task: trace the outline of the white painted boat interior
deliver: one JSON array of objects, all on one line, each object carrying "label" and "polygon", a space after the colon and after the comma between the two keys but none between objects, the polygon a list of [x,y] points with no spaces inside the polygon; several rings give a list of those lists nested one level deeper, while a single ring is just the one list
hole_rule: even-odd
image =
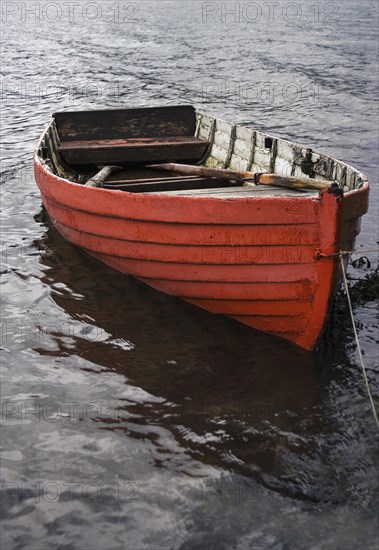
[{"label": "white painted boat interior", "polygon": [[[248,127],[229,123],[203,113],[197,113],[197,120],[195,137],[211,142],[200,164],[214,168],[226,168],[238,171],[275,174],[286,177],[312,178],[324,181],[336,182],[345,193],[361,187],[367,181],[364,175],[347,164],[294,143],[274,136],[270,136],[258,130]],[[176,173],[164,172],[144,167],[137,169],[125,169],[111,176],[104,186],[109,189],[120,189],[134,192],[197,197],[212,197],[220,199],[229,199],[253,196],[292,196],[317,195],[318,191],[275,187],[262,185],[257,186],[250,182],[243,185],[237,182],[218,180],[214,178],[201,178],[194,176],[180,176]],[[67,180],[77,183],[84,183],[95,174],[97,170],[78,172],[66,164],[58,153],[59,137],[53,120],[48,127],[39,145],[39,155],[48,170]],[[128,188],[130,183],[135,185],[135,190]]]}]

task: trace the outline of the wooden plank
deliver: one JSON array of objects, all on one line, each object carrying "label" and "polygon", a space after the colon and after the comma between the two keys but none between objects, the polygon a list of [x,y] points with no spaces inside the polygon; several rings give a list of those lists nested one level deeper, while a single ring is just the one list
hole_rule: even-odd
[{"label": "wooden plank", "polygon": [[210,144],[203,140],[198,139],[193,136],[174,136],[160,137],[156,136],[153,138],[137,138],[117,139],[81,140],[62,142],[59,147],[61,153],[62,152],[73,150],[80,150],[95,149],[97,150],[113,148],[123,148],[127,147],[131,149],[137,148],[170,146],[199,145],[205,146]]},{"label": "wooden plank", "polygon": [[173,177],[179,178],[184,177],[175,172],[166,171],[164,172],[154,169],[148,168],[145,166],[140,166],[135,168],[125,168],[119,172],[112,175],[106,183],[115,182],[113,183],[120,182],[126,183],[132,180],[149,179],[153,179],[160,178],[165,179]]},{"label": "wooden plank", "polygon": [[206,191],[221,184],[220,180],[205,178],[195,178],[189,179],[175,180],[171,179],[156,181],[148,181],[144,183],[135,183],[133,182],[122,185],[110,185],[104,184],[104,189],[121,190],[131,192],[149,193],[154,192],[159,192],[168,190],[176,192],[183,190],[189,190],[190,195],[193,190],[202,189],[206,187]]},{"label": "wooden plank", "polygon": [[164,162],[188,159],[192,162],[200,161],[210,143],[189,136],[174,137],[150,138],[78,141],[69,141],[61,143],[58,150],[68,164],[72,165],[144,163]]},{"label": "wooden plank", "polygon": [[236,186],[234,187],[218,187],[210,189],[184,190],[179,191],[171,190],[162,190],[161,194],[168,195],[175,195],[197,197],[210,197],[231,199],[241,197],[257,196],[261,197],[264,196],[287,196],[292,197],[318,194],[314,191],[310,191],[306,192],[284,188],[267,187],[259,186]]},{"label": "wooden plank", "polygon": [[[138,242],[151,242],[164,245],[190,245],[203,247],[204,256],[210,253],[208,246],[215,247],[216,254],[222,255],[226,246],[236,246],[243,255],[246,246],[268,246],[275,255],[276,246],[312,246],[316,248],[319,241],[319,227],[314,215],[312,223],[287,223],[276,225],[268,220],[253,219],[251,205],[249,205],[250,221],[246,224],[240,224],[232,226],[221,224],[210,226],[208,220],[201,224],[181,223],[175,224],[157,221],[151,221],[132,219],[120,219],[116,225],[106,223],[107,218],[101,215],[76,210],[73,218],[71,209],[48,199],[46,203],[55,221],[68,227],[104,237]],[[151,198],[150,194],[135,198]],[[107,193],[113,198],[115,194]],[[115,198],[119,202],[118,193]]]},{"label": "wooden plank", "polygon": [[172,176],[167,177],[162,175],[161,177],[139,178],[134,179],[114,180],[107,180],[106,183],[107,186],[120,186],[141,183],[169,181],[170,183],[176,181],[186,181],[195,180],[199,179],[198,176],[184,176],[178,175],[171,177]]},{"label": "wooden plank", "polygon": [[196,128],[196,120],[195,109],[191,106],[168,106],[170,107],[126,109],[102,110],[67,112],[58,112],[53,114],[61,141],[70,141],[118,138],[180,136],[193,136]]},{"label": "wooden plank", "polygon": [[187,175],[197,175],[205,177],[214,177],[226,180],[236,180],[242,183],[247,183],[251,179],[251,183],[281,187],[299,189],[311,189],[322,190],[326,189],[330,186],[331,182],[325,182],[309,178],[282,177],[275,174],[262,173],[256,174],[252,172],[243,172],[226,169],[221,169],[205,166],[199,166],[171,163],[164,163],[153,167],[159,170],[168,170]]}]

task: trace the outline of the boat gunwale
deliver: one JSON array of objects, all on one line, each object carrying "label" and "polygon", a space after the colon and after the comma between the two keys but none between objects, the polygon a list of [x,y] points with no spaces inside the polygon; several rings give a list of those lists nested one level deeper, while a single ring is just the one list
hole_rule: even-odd
[{"label": "boat gunwale", "polygon": [[[168,195],[157,192],[136,193],[125,190],[86,187],[87,190],[96,192],[109,193],[119,197],[124,195],[127,200],[133,195],[134,199],[139,196],[146,197],[154,197],[153,200],[158,199],[166,201],[180,200],[185,201],[191,200],[202,202],[220,202],[231,201],[251,202],[262,201],[289,202],[294,200],[303,201],[319,201],[322,192],[310,194],[279,196],[268,195],[264,196],[259,196],[249,195],[245,197],[222,197],[212,196],[204,197],[197,195]],[[72,181],[57,174],[53,171],[39,153],[42,143],[45,138],[52,139],[48,135],[48,129],[56,123],[53,116],[40,135],[33,153],[34,162],[40,165],[44,171],[61,181],[81,188],[85,187],[83,184]],[[344,192],[344,197],[351,196],[369,190],[370,186],[368,179],[362,172],[345,162],[315,150],[312,151],[316,154],[322,155],[338,164],[351,170],[362,180],[359,187]],[[265,136],[273,138],[293,146],[303,147],[305,146],[281,137],[264,134]],[[251,127],[240,124],[238,126],[252,130],[257,130]],[[213,119],[227,124],[225,120],[218,118]],[[196,111],[196,114],[201,115],[206,114]]]}]

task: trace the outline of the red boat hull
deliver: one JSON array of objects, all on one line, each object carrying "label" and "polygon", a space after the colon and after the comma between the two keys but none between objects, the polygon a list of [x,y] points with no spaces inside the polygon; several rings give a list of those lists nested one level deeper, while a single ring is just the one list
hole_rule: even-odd
[{"label": "red boat hull", "polygon": [[359,218],[367,210],[368,186],[348,193],[341,199],[326,192],[316,195],[272,197],[265,196],[225,199],[142,194],[93,188],[71,183],[51,173],[35,154],[35,174],[44,204],[54,224],[63,236],[113,268],[139,279],[156,289],[181,298],[214,313],[226,314],[255,329],[275,334],[309,350],[315,347],[323,328],[339,276],[339,257],[329,255],[338,253],[341,248],[351,249],[359,229]]}]

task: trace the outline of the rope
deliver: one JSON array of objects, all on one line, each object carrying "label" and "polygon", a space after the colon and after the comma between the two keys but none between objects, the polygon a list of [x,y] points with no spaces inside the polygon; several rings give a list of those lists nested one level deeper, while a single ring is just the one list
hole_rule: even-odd
[{"label": "rope", "polygon": [[339,256],[341,257],[346,255],[350,255],[364,253],[375,252],[379,252],[379,248],[374,248],[372,249],[366,249],[350,251],[340,251],[336,253],[330,254],[325,254],[321,253],[320,256],[323,257],[334,257]]},{"label": "rope", "polygon": [[377,426],[379,429],[379,421],[375,407],[373,398],[369,384],[361,350],[357,332],[356,327],[353,311],[351,300],[349,292],[347,279],[345,267],[343,259],[343,255],[350,254],[352,253],[341,252],[339,253],[342,270],[344,285],[346,293],[350,314],[355,337],[360,361],[363,373],[365,383],[371,406],[373,414]]}]

